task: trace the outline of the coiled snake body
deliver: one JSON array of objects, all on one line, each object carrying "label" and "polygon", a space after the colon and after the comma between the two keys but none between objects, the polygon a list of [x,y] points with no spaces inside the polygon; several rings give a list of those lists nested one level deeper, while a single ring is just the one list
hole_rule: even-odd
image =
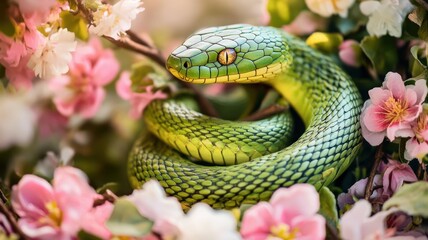
[{"label": "coiled snake body", "polygon": [[[195,33],[170,55],[167,62],[167,68],[176,78],[193,83],[233,82],[242,83],[262,82],[271,86],[287,99],[303,120],[306,130],[295,142],[284,148],[285,140],[281,139],[288,131],[290,122],[280,115],[256,122],[237,122],[233,123],[208,117],[194,111],[174,100],[152,102],[143,114],[149,130],[158,137],[145,133],[136,143],[129,157],[129,173],[132,185],[137,188],[150,179],[157,179],[168,194],[177,197],[182,203],[183,207],[188,207],[197,202],[205,202],[216,208],[230,208],[237,207],[244,203],[253,203],[263,200],[267,200],[276,189],[298,183],[311,183],[318,188],[329,184],[342,173],[356,156],[362,143],[360,132],[359,117],[362,100],[352,80],[329,58],[309,47],[302,41],[275,28],[244,25],[231,25],[231,26],[208,28]],[[214,163],[219,166],[210,166],[189,160],[184,155]],[[250,147],[254,145],[256,150]]]}]

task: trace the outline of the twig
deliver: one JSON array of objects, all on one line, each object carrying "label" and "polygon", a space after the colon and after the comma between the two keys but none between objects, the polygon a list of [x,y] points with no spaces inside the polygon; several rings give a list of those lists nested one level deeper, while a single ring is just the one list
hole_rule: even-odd
[{"label": "twig", "polygon": [[219,117],[219,115],[215,108],[213,106],[208,100],[208,99],[204,97],[200,90],[190,83],[186,82],[182,82],[183,86],[191,90],[192,90],[200,105],[202,113],[214,117]]},{"label": "twig", "polygon": [[94,200],[93,207],[94,208],[102,205],[107,202],[113,203],[115,202],[117,197],[108,191],[107,192],[102,194],[102,198]]},{"label": "twig", "polygon": [[3,199],[0,202],[0,212],[3,213],[7,220],[10,224],[16,234],[17,233],[20,237],[22,239],[29,239],[22,231],[17,222],[13,214],[6,205],[6,204],[8,201],[3,192],[0,190],[1,199]]},{"label": "twig", "polygon": [[0,188],[0,198],[3,203],[7,203],[8,201],[8,200],[4,194],[3,191],[2,192]]},{"label": "twig", "polygon": [[414,0],[419,4],[427,11],[428,11],[428,2],[427,2],[423,0]]},{"label": "twig", "polygon": [[114,44],[120,47],[139,53],[147,57],[163,67],[165,67],[166,63],[164,58],[161,55],[158,50],[154,48],[150,48],[146,46],[139,44],[136,42],[127,37],[123,37],[118,40],[112,38],[107,36],[103,37],[108,40]]},{"label": "twig", "polygon": [[378,146],[375,155],[375,161],[370,173],[365,190],[364,198],[368,201],[370,197],[372,192],[374,178],[376,174],[378,168],[382,160],[383,156],[383,149],[382,151],[383,144],[382,144]]},{"label": "twig", "polygon": [[131,30],[126,31],[126,32],[130,39],[135,42],[150,48],[155,48],[155,46],[149,41],[147,41],[138,35],[138,34]]},{"label": "twig", "polygon": [[289,107],[283,106],[276,104],[275,104],[260,110],[262,111],[255,112],[255,113],[248,116],[243,119],[245,121],[254,121],[262,119],[273,115],[284,111],[289,109]]},{"label": "twig", "polygon": [[328,223],[326,223],[326,227],[327,235],[329,238],[327,239],[334,240],[340,240],[340,238],[337,233],[336,229],[335,229]]}]

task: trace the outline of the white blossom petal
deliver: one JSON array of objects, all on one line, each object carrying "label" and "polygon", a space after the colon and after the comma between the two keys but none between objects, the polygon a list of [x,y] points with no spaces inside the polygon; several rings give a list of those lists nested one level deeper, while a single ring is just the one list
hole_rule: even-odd
[{"label": "white blossom petal", "polygon": [[45,40],[45,42],[39,45],[31,57],[28,63],[28,67],[34,70],[35,74],[41,78],[47,79],[67,73],[69,69],[68,64],[72,58],[71,52],[75,50],[77,44],[74,33],[70,32],[66,29],[60,28],[58,32],[54,33]]},{"label": "white blossom petal", "polygon": [[406,15],[413,9],[413,7],[409,0],[384,0],[380,2],[376,1],[365,1],[360,4],[360,8],[361,12],[369,17],[367,25],[367,30],[370,35],[378,36],[379,37],[388,34],[395,37],[400,37],[402,33],[402,24]]},{"label": "white blossom petal", "polygon": [[360,4],[360,9],[363,14],[367,16],[373,14],[381,5],[381,3],[377,1],[365,1]]},{"label": "white blossom petal", "polygon": [[194,205],[185,217],[179,222],[180,234],[177,240],[198,240],[202,239],[209,240],[218,240],[220,239],[237,240],[241,239],[239,234],[236,229],[236,220],[233,215],[229,211],[221,210],[214,210],[205,203],[199,203]]},{"label": "white blossom petal", "polygon": [[9,147],[14,145],[23,146],[29,144],[32,139],[36,129],[37,117],[36,113],[32,110],[31,106],[27,103],[21,98],[17,96],[7,95],[0,96],[0,149],[5,149]]},{"label": "white blossom petal", "polygon": [[142,3],[140,0],[121,0],[112,6],[107,6],[105,5],[99,9],[94,13],[94,26],[90,26],[89,30],[90,32],[99,36],[107,36],[117,40],[119,39],[121,34],[131,28],[131,22],[135,19],[138,14],[145,9],[141,7]]}]

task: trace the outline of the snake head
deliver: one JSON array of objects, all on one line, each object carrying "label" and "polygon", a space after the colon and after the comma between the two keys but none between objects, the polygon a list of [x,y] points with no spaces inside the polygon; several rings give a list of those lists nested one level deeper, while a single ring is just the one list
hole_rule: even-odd
[{"label": "snake head", "polygon": [[260,27],[240,24],[220,27],[214,27],[201,30],[195,33],[185,40],[183,44],[174,50],[168,58],[166,66],[169,71],[176,77],[181,80],[194,83],[226,83],[231,82],[248,83],[264,81],[272,79],[276,77],[289,67],[292,59],[288,46],[280,30],[274,28]]}]

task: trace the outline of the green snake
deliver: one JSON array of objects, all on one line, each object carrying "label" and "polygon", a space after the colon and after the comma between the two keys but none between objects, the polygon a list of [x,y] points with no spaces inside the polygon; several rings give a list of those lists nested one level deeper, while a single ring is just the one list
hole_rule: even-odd
[{"label": "green snake", "polygon": [[153,101],[144,112],[144,119],[151,134],[144,134],[135,144],[129,156],[129,172],[131,183],[135,188],[141,187],[143,183],[151,179],[157,179],[168,194],[174,196],[187,208],[197,202],[204,202],[216,208],[233,208],[245,203],[252,204],[262,200],[268,200],[276,189],[298,183],[311,183],[318,189],[324,185],[328,185],[344,171],[356,157],[362,144],[359,121],[362,99],[356,87],[350,77],[328,57],[309,47],[303,41],[276,28],[245,25],[232,25],[204,29],[193,34],[168,57],[166,68],[177,78],[187,82],[203,84],[212,83],[263,83],[271,86],[285,98],[297,112],[305,125],[305,130],[295,142],[287,147],[287,140],[292,128],[287,113],[276,115],[256,122],[231,122],[206,116],[195,111],[177,99]]}]

